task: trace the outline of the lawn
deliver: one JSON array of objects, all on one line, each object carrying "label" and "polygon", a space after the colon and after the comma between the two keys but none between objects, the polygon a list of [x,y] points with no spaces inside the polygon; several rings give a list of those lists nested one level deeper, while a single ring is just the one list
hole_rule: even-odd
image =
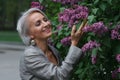
[{"label": "lawn", "polygon": [[5,41],[14,42],[22,42],[17,32],[18,31],[0,31],[0,41],[4,41],[7,42]]}]

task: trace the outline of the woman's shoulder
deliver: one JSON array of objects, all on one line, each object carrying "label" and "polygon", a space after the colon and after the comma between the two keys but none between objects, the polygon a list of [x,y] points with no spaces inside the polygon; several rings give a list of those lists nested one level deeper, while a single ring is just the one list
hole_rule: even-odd
[{"label": "woman's shoulder", "polygon": [[36,47],[34,46],[29,46],[25,48],[24,55],[27,56],[33,55],[37,55],[42,53],[43,52]]}]

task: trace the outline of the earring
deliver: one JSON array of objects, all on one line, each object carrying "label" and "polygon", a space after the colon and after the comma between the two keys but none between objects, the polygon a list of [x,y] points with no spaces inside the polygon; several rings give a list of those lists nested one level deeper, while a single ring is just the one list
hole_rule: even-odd
[{"label": "earring", "polygon": [[35,44],[35,40],[31,40],[30,43],[31,45],[35,46],[36,42]]}]

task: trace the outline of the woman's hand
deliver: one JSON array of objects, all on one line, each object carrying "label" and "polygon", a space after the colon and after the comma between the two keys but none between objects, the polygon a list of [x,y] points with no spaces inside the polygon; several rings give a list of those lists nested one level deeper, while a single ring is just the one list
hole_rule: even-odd
[{"label": "woman's hand", "polygon": [[87,23],[87,22],[86,18],[82,23],[77,31],[76,32],[76,27],[77,26],[73,25],[71,33],[71,45],[77,46],[78,43],[82,35],[83,34],[82,29]]}]

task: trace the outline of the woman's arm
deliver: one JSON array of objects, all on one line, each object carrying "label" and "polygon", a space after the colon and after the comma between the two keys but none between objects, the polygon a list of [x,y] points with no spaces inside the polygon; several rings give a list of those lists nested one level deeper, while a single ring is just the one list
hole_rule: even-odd
[{"label": "woman's arm", "polygon": [[39,78],[45,80],[69,80],[69,78],[71,71],[72,71],[75,64],[80,57],[82,53],[80,48],[79,48],[75,46],[71,46],[69,50],[68,54],[65,59],[62,63],[62,65],[60,66],[55,65],[48,60],[47,59],[44,55],[39,53],[39,52],[34,49],[29,49],[25,51],[25,61],[27,69],[34,75]]}]

